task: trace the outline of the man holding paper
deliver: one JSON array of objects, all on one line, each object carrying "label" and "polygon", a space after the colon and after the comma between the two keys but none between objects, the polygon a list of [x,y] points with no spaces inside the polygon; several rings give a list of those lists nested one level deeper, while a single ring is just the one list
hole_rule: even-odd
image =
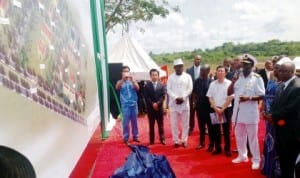
[{"label": "man holding paper", "polygon": [[[209,101],[211,105],[211,107],[214,111],[214,113],[211,113],[211,119],[213,126],[213,133],[215,150],[212,153],[212,155],[222,154],[221,143],[221,125],[223,129],[224,140],[225,144],[224,148],[225,154],[227,157],[231,156],[230,130],[231,122],[232,109],[231,105],[231,101],[233,98],[233,96],[227,96],[227,90],[231,83],[231,81],[225,78],[226,73],[225,71],[225,67],[223,66],[218,66],[216,70],[217,70],[217,80],[213,81],[209,87],[209,88],[206,95],[209,99]],[[216,118],[215,120],[213,119]]]}]

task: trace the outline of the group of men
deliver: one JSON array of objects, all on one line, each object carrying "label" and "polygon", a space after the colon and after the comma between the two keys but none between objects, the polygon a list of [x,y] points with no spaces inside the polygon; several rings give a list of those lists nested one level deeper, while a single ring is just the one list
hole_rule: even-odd
[{"label": "group of men", "polygon": [[[224,142],[224,152],[227,157],[231,156],[231,136],[230,132],[233,125],[236,142],[238,152],[238,156],[231,162],[236,163],[248,162],[247,150],[247,143],[253,156],[251,169],[255,170],[259,169],[261,158],[258,141],[259,105],[265,94],[266,81],[258,74],[253,70],[257,63],[255,57],[249,54],[245,54],[236,57],[230,65],[225,60],[223,65],[216,67],[216,75],[212,78],[210,75],[210,66],[206,64],[201,65],[201,55],[196,55],[194,59],[194,65],[185,71],[182,59],[176,59],[173,64],[175,72],[169,76],[166,87],[159,82],[159,71],[155,69],[151,69],[149,73],[151,81],[146,84],[144,91],[144,96],[146,100],[149,122],[149,145],[154,144],[155,134],[154,128],[157,121],[158,126],[159,136],[161,144],[165,145],[164,129],[163,122],[163,102],[167,99],[170,117],[172,136],[175,148],[188,146],[188,136],[193,133],[195,125],[195,118],[197,118],[200,134],[199,144],[196,148],[197,150],[205,148],[205,136],[207,128],[209,138],[207,151],[214,155],[221,154],[223,150],[221,147],[221,131],[223,132]],[[273,122],[280,134],[276,139],[279,144],[278,151],[282,167],[282,176],[288,178],[299,153],[300,137],[300,128],[299,124],[300,110],[300,83],[299,79],[295,77],[295,64],[287,62],[282,65],[280,72],[283,77],[282,81],[285,85],[285,92],[275,99],[272,112]],[[120,91],[120,95],[123,118],[123,142],[128,145],[129,135],[129,122],[131,121],[133,140],[139,142],[138,136],[137,119],[137,103],[136,92],[139,88],[138,84],[134,81],[130,75],[128,66],[124,66],[122,70],[122,79],[116,83],[116,89]],[[269,61],[267,61],[265,67],[266,78],[269,77]],[[181,125],[181,134],[178,126]]]}]

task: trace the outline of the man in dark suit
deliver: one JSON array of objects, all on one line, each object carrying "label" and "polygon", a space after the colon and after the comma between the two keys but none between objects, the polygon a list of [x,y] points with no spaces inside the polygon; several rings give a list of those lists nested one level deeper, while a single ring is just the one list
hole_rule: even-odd
[{"label": "man in dark suit", "polygon": [[207,150],[208,152],[212,152],[213,151],[214,143],[214,139],[212,131],[213,127],[211,123],[210,117],[210,113],[212,112],[209,101],[208,97],[206,95],[210,85],[213,80],[213,79],[209,78],[210,68],[211,67],[207,64],[201,66],[201,68],[200,77],[194,82],[193,93],[192,91],[193,97],[193,103],[195,103],[196,112],[198,120],[198,124],[200,133],[200,140],[199,144],[196,148],[196,150],[199,150],[205,147],[205,128],[207,127],[209,139],[209,146]]},{"label": "man in dark suit", "polygon": [[146,102],[148,114],[149,124],[149,144],[152,145],[154,144],[155,134],[154,128],[155,126],[155,121],[157,122],[158,126],[158,130],[161,144],[165,145],[164,129],[163,118],[163,103],[166,95],[166,91],[165,86],[161,83],[159,81],[159,71],[156,69],[151,69],[149,73],[150,74],[151,82],[147,83],[144,89],[144,95]]},{"label": "man in dark suit", "polygon": [[271,70],[272,72],[273,65],[271,60],[267,60],[265,63],[265,67],[264,69],[260,69],[258,72],[258,74],[262,77],[264,84],[265,88],[267,87],[268,79],[269,81]]},{"label": "man in dark suit", "polygon": [[228,71],[225,77],[229,80],[232,80],[234,76],[238,75],[241,71],[242,65],[243,57],[242,55],[238,55],[233,61],[230,71]]},{"label": "man in dark suit", "polygon": [[[186,70],[187,73],[191,76],[193,84],[193,86],[195,81],[198,77],[199,79],[200,71],[200,65],[202,58],[200,55],[196,55],[194,58],[194,65]],[[190,112],[189,129],[189,135],[191,135],[194,129],[195,123],[195,113],[196,109],[194,105],[193,106],[192,96],[190,96]]]},{"label": "man in dark suit", "polygon": [[299,128],[300,120],[298,112],[299,112],[300,98],[300,79],[295,76],[295,65],[291,62],[285,62],[280,66],[279,73],[279,77],[282,81],[282,85],[278,87],[278,91],[276,96],[272,104],[271,109],[272,119],[275,126],[276,132],[276,142],[277,150],[279,158],[281,171],[282,173],[281,178],[293,178],[294,175],[295,163],[297,157],[300,152],[300,130]]}]

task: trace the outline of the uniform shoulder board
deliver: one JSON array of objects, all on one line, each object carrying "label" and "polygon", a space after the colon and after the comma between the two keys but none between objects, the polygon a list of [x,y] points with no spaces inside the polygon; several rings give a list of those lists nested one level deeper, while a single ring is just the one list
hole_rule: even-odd
[{"label": "uniform shoulder board", "polygon": [[257,77],[261,77],[258,73],[254,73],[255,74],[253,76]]}]

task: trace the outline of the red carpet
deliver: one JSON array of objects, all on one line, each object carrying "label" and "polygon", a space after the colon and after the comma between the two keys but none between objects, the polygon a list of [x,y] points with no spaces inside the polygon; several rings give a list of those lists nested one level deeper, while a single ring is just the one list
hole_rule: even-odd
[{"label": "red carpet", "polygon": [[[195,148],[198,144],[199,136],[199,132],[195,131],[189,138],[189,143],[188,148],[181,147],[177,149],[173,148],[173,144],[171,137],[170,123],[167,117],[165,119],[165,133],[167,145],[165,147],[159,143],[158,138],[156,138],[156,144],[150,147],[150,152],[156,154],[162,154],[166,156],[173,170],[178,178],[189,178],[193,177],[198,178],[262,178],[264,177],[259,170],[255,171],[251,170],[251,162],[239,164],[232,164],[231,160],[237,156],[237,153],[233,153],[232,157],[226,158],[224,154],[213,156],[205,150],[195,150]],[[129,148],[122,143],[122,134],[119,121],[110,134],[109,138],[103,142],[99,150],[95,165],[91,175],[92,178],[106,178],[113,174],[116,169],[124,164],[126,158],[130,152]],[[141,144],[148,145],[148,126],[147,117],[143,118],[139,118],[138,122],[139,126]],[[262,141],[265,130],[263,122],[260,123],[260,134],[259,132],[260,145],[262,148]],[[233,148],[235,148],[235,142],[233,138]],[[86,175],[81,177],[87,177]]]}]

